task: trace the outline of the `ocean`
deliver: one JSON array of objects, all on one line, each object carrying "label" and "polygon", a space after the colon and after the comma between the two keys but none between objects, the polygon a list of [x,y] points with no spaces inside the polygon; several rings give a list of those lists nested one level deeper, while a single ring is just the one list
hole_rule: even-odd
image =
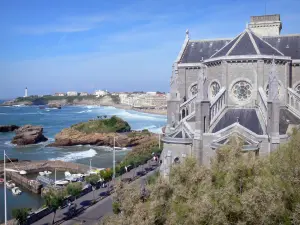
[{"label": "ocean", "polygon": [[[147,129],[152,132],[157,133],[161,133],[161,129],[166,123],[166,116],[156,115],[143,113],[130,110],[117,109],[113,107],[87,106],[70,106],[59,109],[40,109],[36,106],[15,106],[11,107],[0,107],[0,125],[13,124],[21,126],[26,124],[41,125],[44,129],[44,135],[49,139],[47,142],[23,147],[14,146],[10,142],[15,133],[0,133],[0,148],[1,160],[3,155],[3,150],[5,150],[7,155],[12,158],[17,158],[23,160],[60,160],[79,163],[89,165],[91,158],[92,166],[100,168],[112,167],[112,154],[111,149],[103,147],[87,146],[78,146],[59,148],[45,146],[54,140],[55,135],[64,128],[70,127],[73,124],[86,121],[102,115],[112,116],[113,115],[119,116],[128,122],[133,130],[138,130]],[[8,218],[11,218],[11,212],[13,208],[22,207],[29,207],[37,209],[42,205],[43,201],[39,196],[23,190],[22,196],[13,196],[8,189],[7,194]],[[116,161],[121,161],[128,151],[124,151],[117,151],[116,156]],[[0,204],[0,222],[4,222],[4,204]],[[0,202],[4,202],[3,184],[0,185]]]}]

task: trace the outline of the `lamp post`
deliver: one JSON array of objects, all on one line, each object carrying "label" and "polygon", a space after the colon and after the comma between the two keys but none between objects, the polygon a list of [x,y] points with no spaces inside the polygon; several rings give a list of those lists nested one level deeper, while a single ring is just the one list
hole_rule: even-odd
[{"label": "lamp post", "polygon": [[114,141],[113,154],[113,180],[115,177],[115,138],[114,136]]},{"label": "lamp post", "polygon": [[90,159],[90,173],[92,170],[91,163],[92,159]]},{"label": "lamp post", "polygon": [[4,194],[5,210],[5,225],[7,225],[7,205],[6,190],[6,160],[5,155],[6,157],[5,151],[4,149]]}]

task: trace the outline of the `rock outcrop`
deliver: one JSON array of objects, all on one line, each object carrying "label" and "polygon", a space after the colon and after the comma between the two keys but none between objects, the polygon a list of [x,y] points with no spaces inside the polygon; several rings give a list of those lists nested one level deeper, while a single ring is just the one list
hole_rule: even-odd
[{"label": "rock outcrop", "polygon": [[19,128],[19,126],[13,125],[0,125],[0,132],[11,132]]},{"label": "rock outcrop", "polygon": [[47,141],[48,140],[43,134],[43,128],[40,126],[25,125],[16,130],[15,129],[16,134],[17,135],[13,138],[12,143],[18,145],[24,145],[35,144],[41,142]]},{"label": "rock outcrop", "polygon": [[55,137],[55,142],[48,145],[54,147],[63,146],[84,145],[107,146],[114,147],[114,138],[115,136],[116,147],[133,147],[138,145],[151,139],[156,135],[149,132],[139,132],[137,131],[125,133],[91,133],[89,134],[81,132],[72,128],[67,128],[58,133]]},{"label": "rock outcrop", "polygon": [[52,104],[48,104],[49,109],[50,108],[54,108],[61,109],[61,105],[60,104],[50,103]]}]

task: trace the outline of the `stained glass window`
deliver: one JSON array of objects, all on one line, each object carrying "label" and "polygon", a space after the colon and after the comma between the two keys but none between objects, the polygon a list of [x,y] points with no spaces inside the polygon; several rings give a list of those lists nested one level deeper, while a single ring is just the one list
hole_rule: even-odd
[{"label": "stained glass window", "polygon": [[295,87],[295,91],[299,94],[300,94],[300,84],[299,84]]},{"label": "stained glass window", "polygon": [[248,100],[251,96],[252,89],[251,84],[245,81],[240,81],[236,83],[235,83],[232,89],[232,92],[235,98],[240,101],[244,101]]},{"label": "stained glass window", "polygon": [[192,95],[196,95],[198,91],[198,87],[197,84],[194,84],[190,89],[190,93],[191,91]]},{"label": "stained glass window", "polygon": [[211,87],[210,85],[211,92],[211,96],[214,97],[216,96],[220,89],[220,85],[216,82],[212,82]]}]

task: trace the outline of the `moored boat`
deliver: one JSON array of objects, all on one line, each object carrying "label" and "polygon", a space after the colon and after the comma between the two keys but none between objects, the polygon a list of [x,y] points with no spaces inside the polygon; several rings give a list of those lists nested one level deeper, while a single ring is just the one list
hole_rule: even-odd
[{"label": "moored boat", "polygon": [[4,183],[4,179],[2,178],[0,178],[0,183]]},{"label": "moored boat", "polygon": [[13,180],[10,180],[6,182],[6,187],[10,189],[15,187],[15,184],[11,181]]},{"label": "moored boat", "polygon": [[12,188],[12,193],[15,195],[19,195],[23,192],[18,188],[20,187],[16,187]]},{"label": "moored boat", "polygon": [[55,185],[60,186],[64,186],[68,184],[69,182],[66,180],[57,180],[59,181],[55,181]]}]

